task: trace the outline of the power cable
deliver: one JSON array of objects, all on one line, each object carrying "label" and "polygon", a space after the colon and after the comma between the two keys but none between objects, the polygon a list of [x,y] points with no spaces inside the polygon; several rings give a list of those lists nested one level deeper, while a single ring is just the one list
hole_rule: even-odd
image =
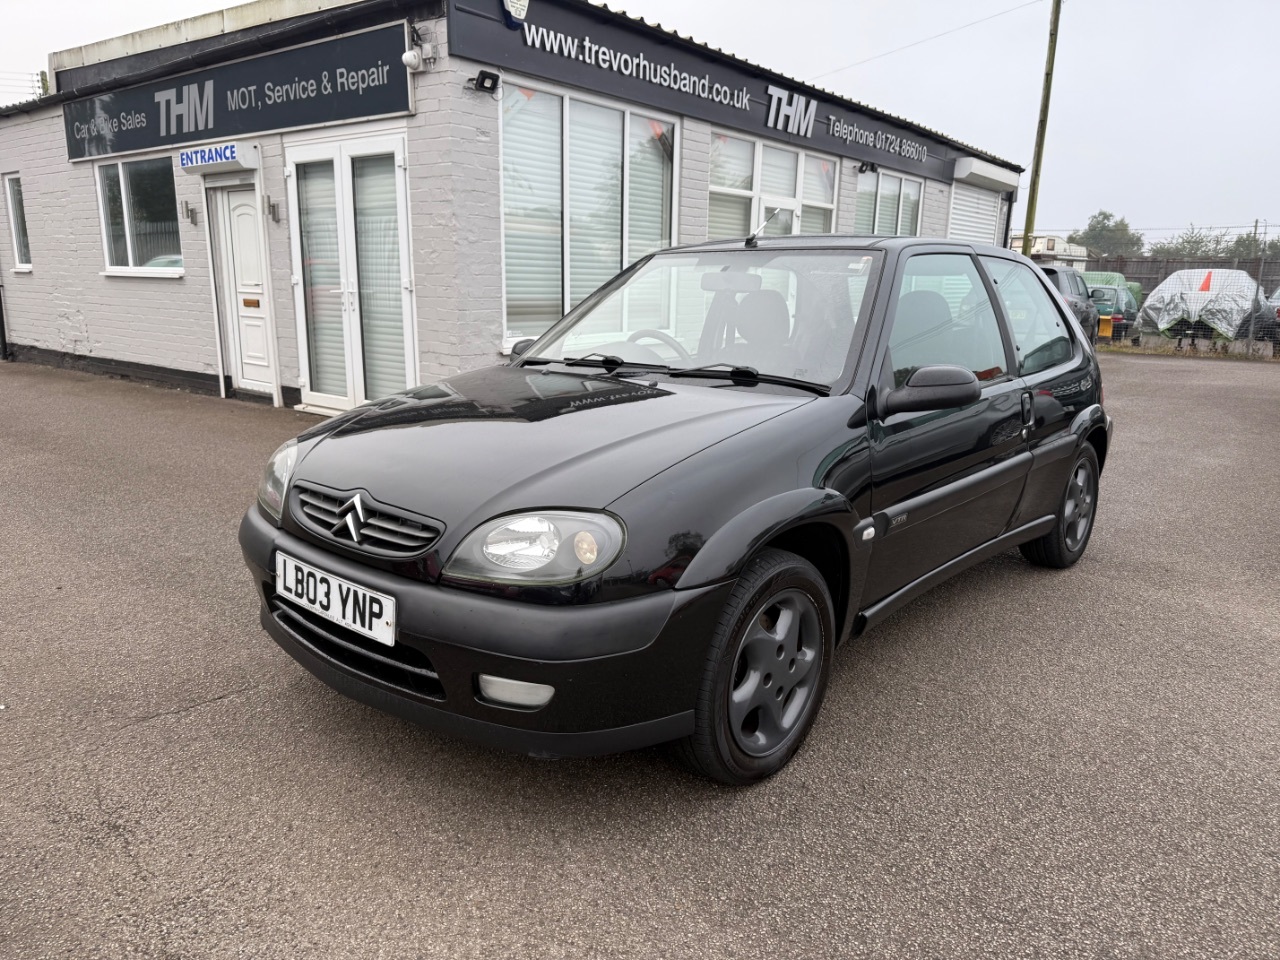
[{"label": "power cable", "polygon": [[830,71],[809,77],[805,82],[810,82],[842,72],[934,40],[942,38],[980,24],[1042,2],[1044,0],[1030,0],[1019,5],[962,25],[932,36],[924,38],[866,59],[855,62]]}]

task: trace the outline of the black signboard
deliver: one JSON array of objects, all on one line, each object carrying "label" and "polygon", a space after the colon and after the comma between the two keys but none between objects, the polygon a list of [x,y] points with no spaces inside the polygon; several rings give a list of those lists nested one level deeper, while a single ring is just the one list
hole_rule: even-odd
[{"label": "black signboard", "polygon": [[530,0],[523,23],[505,14],[503,0],[449,0],[449,53],[536,77],[545,78],[757,135],[943,180],[951,180],[956,158],[970,153],[940,139],[853,108],[814,89],[761,70],[572,0]]},{"label": "black signboard", "polygon": [[221,65],[66,104],[63,109],[69,159],[74,160],[298,127],[406,113],[411,107],[409,78],[400,58],[407,48],[406,25],[402,22],[346,36]]}]

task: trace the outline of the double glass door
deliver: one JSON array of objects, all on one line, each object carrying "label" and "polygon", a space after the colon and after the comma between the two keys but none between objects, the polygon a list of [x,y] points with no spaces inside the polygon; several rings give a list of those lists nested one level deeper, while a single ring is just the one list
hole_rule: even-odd
[{"label": "double glass door", "polygon": [[408,252],[403,141],[396,137],[294,147],[287,153],[295,259],[293,279],[298,311],[304,404],[343,410],[416,384],[416,364],[412,319],[412,275]]}]

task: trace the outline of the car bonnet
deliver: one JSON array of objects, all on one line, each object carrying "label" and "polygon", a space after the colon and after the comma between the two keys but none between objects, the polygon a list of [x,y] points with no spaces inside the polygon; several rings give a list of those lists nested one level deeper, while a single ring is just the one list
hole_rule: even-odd
[{"label": "car bonnet", "polygon": [[379,501],[437,519],[450,528],[450,536],[464,535],[468,527],[505,512],[538,507],[601,508],[654,475],[721,440],[812,401],[812,397],[771,391],[641,380],[525,368],[493,367],[388,399],[338,419],[321,442],[307,451],[294,477],[345,491],[363,490]]}]

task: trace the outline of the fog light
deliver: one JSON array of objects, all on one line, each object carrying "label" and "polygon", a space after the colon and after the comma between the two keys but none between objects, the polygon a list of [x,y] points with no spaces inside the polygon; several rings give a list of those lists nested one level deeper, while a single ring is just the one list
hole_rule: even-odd
[{"label": "fog light", "polygon": [[479,686],[481,694],[485,699],[503,704],[522,707],[537,708],[546,705],[554,695],[554,686],[520,681],[488,675],[479,675]]}]

